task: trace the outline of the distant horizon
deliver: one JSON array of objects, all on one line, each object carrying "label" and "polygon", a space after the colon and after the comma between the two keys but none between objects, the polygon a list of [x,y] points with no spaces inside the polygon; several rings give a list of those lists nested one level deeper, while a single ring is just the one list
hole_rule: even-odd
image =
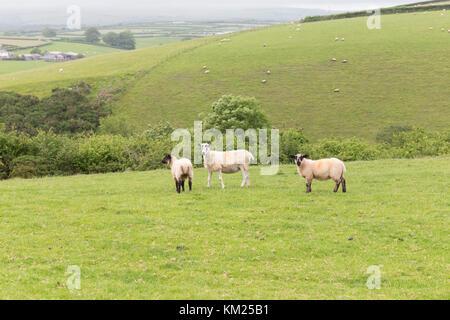
[{"label": "distant horizon", "polygon": [[78,5],[81,9],[81,22],[83,26],[102,26],[122,24],[143,23],[150,23],[160,21],[244,21],[285,22],[301,19],[309,15],[322,15],[334,13],[372,9],[378,7],[387,7],[413,2],[402,0],[378,0],[376,6],[374,1],[341,0],[337,5],[336,1],[324,0],[308,0],[304,1],[286,0],[229,0],[226,5],[218,1],[212,0],[192,0],[188,1],[174,0],[166,0],[163,6],[152,1],[129,0],[126,4],[118,0],[99,0],[95,1],[81,0],[41,0],[38,6],[35,1],[25,0],[19,4],[15,3],[8,3],[0,5],[0,30],[12,29],[17,30],[45,26],[61,27],[65,25],[68,17],[67,8],[71,5]]},{"label": "distant horizon", "polygon": [[178,0],[166,0],[162,6],[159,1],[128,0],[125,5],[122,0],[95,0],[91,1],[87,0],[40,0],[38,6],[34,0],[24,0],[21,4],[13,3],[7,3],[0,5],[0,10],[9,9],[54,9],[73,5],[77,5],[81,7],[101,10],[105,8],[110,9],[143,9],[147,8],[156,11],[176,11],[182,9],[203,9],[207,10],[236,9],[269,9],[273,8],[278,9],[285,8],[314,9],[338,11],[351,10],[360,10],[392,6],[417,2],[416,0],[344,0],[337,1],[329,0],[228,0],[225,5],[222,1],[212,0],[190,0],[186,1]]}]

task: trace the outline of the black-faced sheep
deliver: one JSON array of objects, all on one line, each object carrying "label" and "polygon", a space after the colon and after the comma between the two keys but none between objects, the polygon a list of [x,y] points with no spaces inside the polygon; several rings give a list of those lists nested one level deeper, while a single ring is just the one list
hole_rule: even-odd
[{"label": "black-faced sheep", "polygon": [[184,184],[187,177],[189,180],[189,190],[192,191],[193,170],[193,166],[190,160],[185,158],[178,159],[174,156],[167,154],[162,161],[162,163],[168,164],[171,168],[172,175],[176,185],[176,190],[179,194],[182,188],[183,193],[185,190]]},{"label": "black-faced sheep", "polygon": [[311,190],[312,179],[323,180],[332,179],[336,184],[334,189],[334,193],[338,191],[340,184],[342,184],[342,192],[346,193],[346,181],[344,177],[346,170],[344,163],[340,160],[335,158],[317,160],[315,161],[307,159],[309,155],[298,154],[296,155],[291,155],[290,158],[295,159],[297,167],[298,173],[307,180],[306,187],[306,192],[310,194]]}]

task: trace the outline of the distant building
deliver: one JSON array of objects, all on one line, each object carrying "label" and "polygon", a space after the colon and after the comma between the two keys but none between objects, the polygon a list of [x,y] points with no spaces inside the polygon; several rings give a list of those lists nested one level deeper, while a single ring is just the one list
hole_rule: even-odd
[{"label": "distant building", "polygon": [[41,57],[43,57],[39,54],[21,54],[20,57],[23,57],[26,61],[41,60]]},{"label": "distant building", "polygon": [[[78,59],[84,57],[84,55],[73,52],[66,52],[53,51],[49,52],[46,52],[42,54],[20,54],[19,57],[23,60],[29,61],[33,61],[40,60],[48,62],[63,62]],[[0,60],[10,60],[15,58],[17,56],[12,52],[7,51],[3,50],[0,50]]]},{"label": "distant building", "polygon": [[80,55],[78,53],[70,52],[66,52],[53,51],[49,52],[45,52],[41,57],[41,61],[42,60],[49,62],[61,62],[78,59]]},{"label": "distant building", "polygon": [[0,60],[6,60],[11,59],[15,57],[15,54],[12,52],[7,51],[3,50],[0,50]]}]

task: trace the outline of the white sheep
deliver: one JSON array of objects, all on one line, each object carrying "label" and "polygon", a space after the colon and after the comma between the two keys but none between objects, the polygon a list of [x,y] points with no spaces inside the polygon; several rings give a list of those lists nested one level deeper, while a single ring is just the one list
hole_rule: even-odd
[{"label": "white sheep", "polygon": [[342,184],[342,192],[346,193],[346,181],[344,177],[346,170],[344,163],[340,160],[335,158],[317,160],[315,161],[307,159],[309,155],[298,154],[296,155],[291,155],[290,158],[295,159],[297,167],[298,173],[307,180],[306,187],[306,192],[310,194],[311,190],[312,179],[323,180],[332,179],[336,184],[334,189],[334,193],[338,191],[340,184]]},{"label": "white sheep", "polygon": [[168,154],[164,158],[161,163],[168,164],[171,168],[172,175],[176,185],[176,192],[180,193],[182,187],[183,193],[185,190],[184,183],[187,177],[189,180],[189,190],[192,191],[193,170],[193,166],[190,160],[185,158],[178,159],[174,156]]},{"label": "white sheep", "polygon": [[243,180],[240,187],[244,187],[246,181],[249,188],[250,184],[249,175],[248,171],[250,163],[254,158],[252,154],[246,150],[238,150],[222,152],[220,151],[210,151],[210,144],[204,143],[200,144],[204,161],[204,167],[209,171],[208,180],[208,187],[210,187],[210,183],[213,172],[218,172],[222,188],[225,188],[222,177],[222,173],[229,174],[235,173],[241,170],[243,175]]}]

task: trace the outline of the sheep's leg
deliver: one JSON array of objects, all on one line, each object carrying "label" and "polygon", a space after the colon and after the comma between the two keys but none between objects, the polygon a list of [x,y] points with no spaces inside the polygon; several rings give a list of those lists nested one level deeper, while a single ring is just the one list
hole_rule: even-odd
[{"label": "sheep's leg", "polygon": [[251,186],[250,185],[250,180],[248,171],[246,171],[246,173],[247,187]]},{"label": "sheep's leg", "polygon": [[208,188],[210,187],[210,183],[212,175],[213,172],[211,171],[209,171],[208,180],[208,186],[207,184]]},{"label": "sheep's leg", "polygon": [[185,183],[184,179],[181,183],[183,193],[184,191],[185,193]]},{"label": "sheep's leg", "polygon": [[338,191],[341,181],[334,182],[336,183],[334,190],[335,193]]},{"label": "sheep's leg", "polygon": [[243,180],[241,184],[241,187],[244,187],[245,183],[247,179],[247,176],[244,168],[241,168],[241,169],[243,176]]},{"label": "sheep's leg", "polygon": [[189,191],[192,191],[192,180],[193,179],[189,178]]},{"label": "sheep's leg", "polygon": [[219,175],[219,179],[221,183],[222,187],[223,190],[225,187],[224,183],[223,182],[222,176],[222,172],[221,169],[218,173]]},{"label": "sheep's leg", "polygon": [[177,193],[180,193],[180,186],[178,181],[176,180],[175,179],[176,189]]},{"label": "sheep's leg", "polygon": [[343,177],[341,180],[342,186],[342,192],[345,193],[346,193],[347,189],[346,191],[346,181]]},{"label": "sheep's leg", "polygon": [[312,181],[307,181],[306,186],[306,193],[311,193],[312,191],[311,187],[312,183]]}]

